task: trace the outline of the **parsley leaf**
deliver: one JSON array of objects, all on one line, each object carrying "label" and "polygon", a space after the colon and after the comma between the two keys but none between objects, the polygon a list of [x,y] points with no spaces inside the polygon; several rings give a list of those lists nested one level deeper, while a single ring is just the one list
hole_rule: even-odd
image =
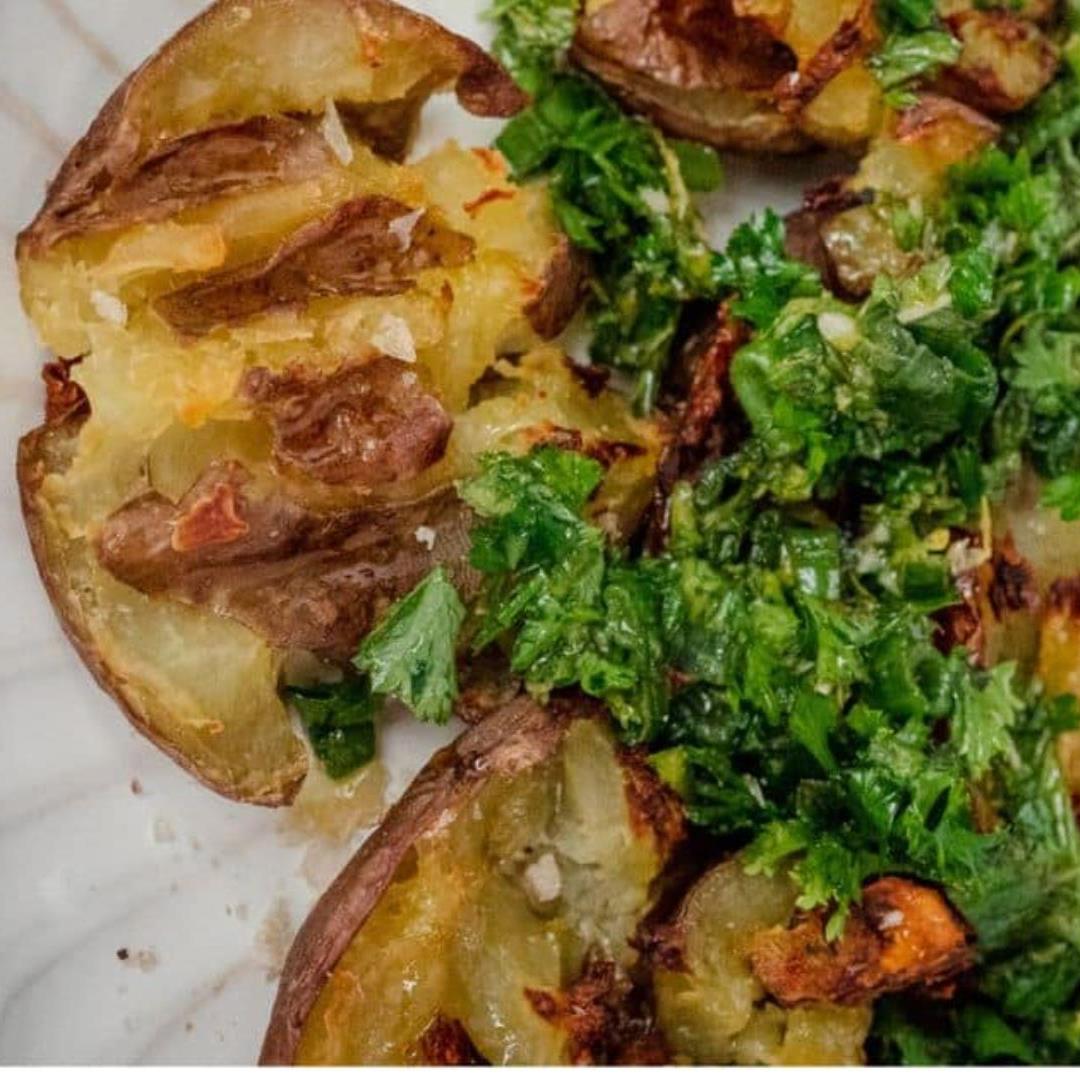
[{"label": "parsley leaf", "polygon": [[945,30],[927,29],[918,32],[893,34],[888,37],[883,47],[869,60],[868,65],[884,90],[891,91],[920,78],[933,78],[942,67],[956,62],[961,52],[961,43]]},{"label": "parsley leaf", "polygon": [[669,141],[648,121],[628,116],[596,81],[566,71],[562,56],[572,40],[577,4],[562,0],[497,0],[490,13],[497,23],[495,51],[534,96],[533,105],[507,123],[496,143],[519,180],[547,174],[554,213],[566,234],[577,247],[594,254],[592,292],[587,309],[594,328],[592,356],[598,362],[624,370],[636,378],[635,402],[643,412],[655,405],[660,379],[674,347],[684,304],[694,299],[715,299],[721,286],[713,271],[714,259],[706,244],[688,192],[714,190],[724,179],[719,158],[712,148],[677,140]]},{"label": "parsley leaf", "polygon": [[396,697],[422,720],[442,724],[449,720],[458,691],[456,664],[456,646],[465,611],[457,591],[442,567],[433,571],[409,594],[395,603],[374,631],[365,639],[353,661],[358,670],[368,675],[374,693]]}]

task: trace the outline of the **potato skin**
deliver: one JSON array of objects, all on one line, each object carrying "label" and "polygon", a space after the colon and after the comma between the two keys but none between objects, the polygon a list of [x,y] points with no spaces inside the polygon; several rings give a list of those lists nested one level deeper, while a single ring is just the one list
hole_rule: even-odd
[{"label": "potato skin", "polygon": [[23,514],[31,549],[39,574],[61,626],[80,658],[101,688],[119,705],[134,728],[204,785],[226,798],[273,808],[290,805],[297,795],[307,773],[306,754],[298,742],[298,753],[289,767],[276,775],[274,784],[261,789],[241,790],[226,777],[204,768],[163,734],[133,696],[127,692],[124,680],[114,671],[89,632],[78,606],[73,600],[65,583],[62,566],[56,566],[50,556],[39,499],[40,486],[47,472],[48,439],[75,439],[79,423],[72,422],[59,427],[42,426],[23,437],[18,445],[17,478]]},{"label": "potato skin", "polygon": [[[707,11],[692,3],[665,4],[660,0],[612,0],[583,18],[571,51],[571,59],[632,107],[653,118],[664,130],[726,149],[749,151],[793,152],[808,148],[809,142],[775,106],[773,86],[794,64],[794,58],[751,20],[737,18],[727,3],[718,3]],[[724,56],[714,45],[722,40],[728,43]]]},{"label": "potato skin", "polygon": [[[49,188],[44,205],[32,224],[17,237],[18,260],[42,255],[71,231],[67,220],[92,203],[99,194],[138,164],[155,132],[144,132],[139,109],[142,99],[153,96],[155,84],[174,64],[179,53],[187,46],[248,19],[252,9],[285,6],[302,12],[312,0],[220,0],[181,30],[114,92],[81,140],[76,144]],[[509,117],[525,106],[526,97],[501,66],[476,44],[451,32],[430,19],[387,0],[335,0],[351,17],[358,27],[385,40],[405,40],[429,57],[432,79],[423,96],[442,85],[452,86],[462,107],[479,116]]]},{"label": "potato skin", "polygon": [[294,1064],[306,1019],[331,972],[392,881],[418,838],[445,827],[492,775],[511,776],[549,760],[557,750],[570,722],[570,714],[545,709],[525,697],[495,712],[462,735],[455,743],[439,752],[419,774],[379,828],[362,847],[316,905],[299,932],[286,961],[260,1057],[260,1065],[282,1066]]}]

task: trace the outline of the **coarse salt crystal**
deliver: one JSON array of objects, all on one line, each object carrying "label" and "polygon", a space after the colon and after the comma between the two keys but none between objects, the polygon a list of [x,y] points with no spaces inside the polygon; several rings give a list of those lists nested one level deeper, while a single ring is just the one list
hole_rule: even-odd
[{"label": "coarse salt crystal", "polygon": [[377,330],[371,339],[372,345],[386,355],[408,363],[415,363],[417,358],[415,341],[408,325],[401,317],[389,314],[384,314]]},{"label": "coarse salt crystal", "polygon": [[878,924],[881,929],[894,929],[904,923],[904,915],[902,911],[898,910],[889,910],[878,920]]},{"label": "coarse salt crystal", "polygon": [[126,304],[116,296],[101,290],[93,290],[90,295],[91,303],[98,315],[106,321],[118,326],[126,326],[128,319],[128,310]]},{"label": "coarse salt crystal", "polygon": [[327,99],[323,118],[320,128],[320,132],[331,149],[342,165],[349,166],[354,159],[354,152],[335,103],[332,99]]},{"label": "coarse salt crystal", "polygon": [[416,529],[414,536],[417,542],[426,547],[428,551],[433,551],[437,535],[436,530],[428,526],[421,526]]}]

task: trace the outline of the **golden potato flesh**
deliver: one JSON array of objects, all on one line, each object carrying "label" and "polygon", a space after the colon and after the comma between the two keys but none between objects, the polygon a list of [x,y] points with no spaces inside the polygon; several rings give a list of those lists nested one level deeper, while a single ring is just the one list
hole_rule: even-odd
[{"label": "golden potato flesh", "polygon": [[522,701],[483,721],[424,771],[383,828],[346,870],[303,928],[287,965],[262,1056],[265,1064],[431,1064],[432,1043],[446,1044],[436,1033],[457,1032],[452,1041],[492,1064],[559,1064],[613,1061],[623,1050],[618,1016],[629,1008],[633,991],[627,975],[638,956],[630,940],[651,903],[653,886],[682,830],[675,796],[639,773],[645,766],[624,761],[600,719],[572,707],[559,716]]}]

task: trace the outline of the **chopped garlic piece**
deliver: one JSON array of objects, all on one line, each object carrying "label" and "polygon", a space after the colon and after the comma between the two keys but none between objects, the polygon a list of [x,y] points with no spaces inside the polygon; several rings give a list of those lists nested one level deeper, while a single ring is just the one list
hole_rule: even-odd
[{"label": "chopped garlic piece", "polygon": [[391,234],[395,236],[402,250],[407,250],[411,246],[413,233],[417,225],[426,212],[422,207],[390,222],[388,228]]},{"label": "chopped garlic piece", "polygon": [[822,337],[830,344],[842,351],[849,351],[858,344],[861,336],[857,325],[854,319],[848,315],[840,312],[827,311],[820,314],[817,321],[819,331]]},{"label": "chopped garlic piece", "polygon": [[98,315],[106,321],[118,326],[126,326],[128,319],[128,309],[125,303],[117,297],[109,293],[99,290],[93,290],[90,295],[91,304]]},{"label": "chopped garlic piece", "polygon": [[324,116],[320,128],[321,133],[335,155],[343,165],[347,166],[351,164],[354,159],[354,151],[334,101],[328,97],[326,103]]},{"label": "chopped garlic piece", "polygon": [[384,354],[407,363],[415,363],[417,358],[415,341],[408,325],[403,318],[389,314],[384,314],[377,330],[371,339],[371,344]]},{"label": "chopped garlic piece", "polygon": [[427,526],[421,526],[416,529],[414,536],[416,540],[430,551],[434,549],[437,533],[435,529]]},{"label": "chopped garlic piece", "polygon": [[530,897],[535,903],[542,904],[551,903],[560,897],[562,888],[561,876],[557,861],[552,853],[547,852],[526,868],[523,874],[524,886]]}]

